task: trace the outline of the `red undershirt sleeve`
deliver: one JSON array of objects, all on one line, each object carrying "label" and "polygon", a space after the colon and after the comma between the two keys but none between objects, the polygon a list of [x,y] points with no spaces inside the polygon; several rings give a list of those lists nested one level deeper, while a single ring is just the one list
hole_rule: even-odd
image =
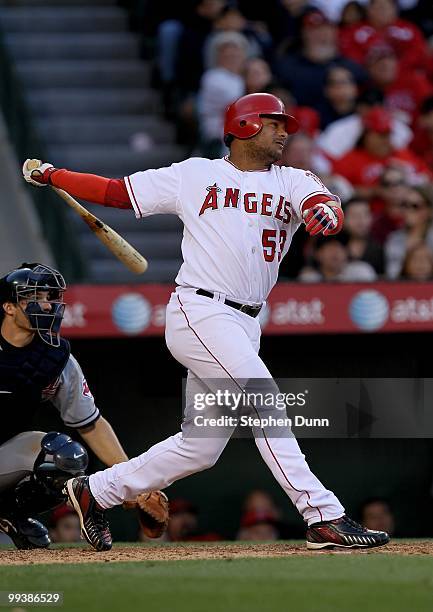
[{"label": "red undershirt sleeve", "polygon": [[112,179],[90,174],[74,172],[64,169],[54,170],[50,176],[50,184],[56,187],[64,190],[74,197],[105,206],[126,209],[133,208],[123,179]]}]

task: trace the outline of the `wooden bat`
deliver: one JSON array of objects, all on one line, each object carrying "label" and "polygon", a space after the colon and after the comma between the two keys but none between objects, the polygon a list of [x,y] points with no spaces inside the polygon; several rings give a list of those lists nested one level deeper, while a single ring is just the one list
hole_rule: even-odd
[{"label": "wooden bat", "polygon": [[[95,235],[132,273],[141,274],[147,270],[148,264],[147,260],[122,237],[110,227],[90,212],[70,195],[65,191],[55,187],[51,187],[67,204],[77,212]],[[29,171],[36,170],[42,163],[40,160],[32,159],[27,162],[26,167]]]}]

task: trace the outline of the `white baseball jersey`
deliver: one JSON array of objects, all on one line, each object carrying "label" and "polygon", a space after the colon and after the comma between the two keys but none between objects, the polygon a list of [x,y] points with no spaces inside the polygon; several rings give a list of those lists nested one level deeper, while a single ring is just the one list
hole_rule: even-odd
[{"label": "white baseball jersey", "polygon": [[329,200],[338,200],[313,173],[289,167],[271,166],[269,170],[253,171],[240,171],[227,158],[212,160],[201,158],[191,158],[164,168],[138,172],[124,179],[137,219],[155,214],[171,213],[178,215],[185,225],[182,246],[183,263],[175,281],[178,285],[199,288],[219,293],[244,303],[260,303],[264,301],[277,281],[279,266],[290,245],[292,238],[302,221],[302,210],[308,205]]}]

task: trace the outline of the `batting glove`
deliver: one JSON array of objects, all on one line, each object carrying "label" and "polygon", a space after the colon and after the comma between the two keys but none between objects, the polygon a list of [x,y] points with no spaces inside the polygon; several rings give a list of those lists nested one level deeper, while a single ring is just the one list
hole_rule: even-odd
[{"label": "batting glove", "polygon": [[343,227],[344,218],[344,214],[342,210],[339,206],[319,203],[304,211],[302,216],[306,226],[306,231],[313,236],[320,234],[327,236],[333,235],[339,233]]},{"label": "batting glove", "polygon": [[[36,168],[34,168],[34,162],[39,160],[27,159],[24,163],[22,168],[23,176],[24,180],[29,183],[37,187],[42,187],[46,186],[50,184],[50,180],[51,174],[57,170],[52,164],[48,163],[38,162],[41,164]],[[27,167],[30,166],[30,169]]]}]

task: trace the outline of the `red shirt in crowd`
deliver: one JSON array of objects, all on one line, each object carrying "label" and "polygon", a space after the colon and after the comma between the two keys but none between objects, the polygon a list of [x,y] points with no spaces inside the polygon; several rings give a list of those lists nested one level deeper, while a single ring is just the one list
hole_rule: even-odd
[{"label": "red shirt in crowd", "polygon": [[430,70],[432,60],[428,52],[428,47],[421,31],[417,26],[406,20],[399,19],[379,31],[367,22],[344,27],[340,33],[340,48],[342,55],[364,65],[368,50],[372,45],[389,44],[395,51],[403,69],[412,68],[418,68],[422,70]]},{"label": "red shirt in crowd", "polygon": [[410,71],[401,71],[396,80],[384,90],[385,105],[389,110],[396,111],[404,111],[409,117],[413,123],[416,119],[421,105],[425,98],[433,95],[433,85],[423,73]]},{"label": "red shirt in crowd", "polygon": [[411,149],[415,154],[423,159],[426,163],[433,175],[433,136],[426,130],[420,127],[416,127],[414,134],[413,142],[410,145]]},{"label": "red shirt in crowd", "polygon": [[397,151],[393,151],[390,155],[384,158],[375,157],[364,149],[359,148],[351,151],[339,159],[334,161],[333,168],[334,172],[341,175],[347,179],[355,186],[371,186],[376,185],[385,167],[394,164],[403,165],[407,170],[409,174],[423,174],[432,177],[428,167],[423,160],[407,149],[402,149]]}]

